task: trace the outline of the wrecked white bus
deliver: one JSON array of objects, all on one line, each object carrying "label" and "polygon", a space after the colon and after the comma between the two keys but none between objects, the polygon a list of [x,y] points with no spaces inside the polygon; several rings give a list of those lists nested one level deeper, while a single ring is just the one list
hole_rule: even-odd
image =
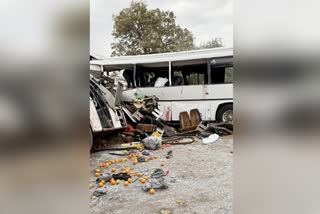
[{"label": "wrecked white bus", "polygon": [[179,121],[179,116],[180,112],[198,109],[200,112],[202,120],[209,121],[229,122],[233,121],[233,48],[213,48],[207,49],[190,51],[132,56],[111,57],[100,60],[94,60],[90,62],[90,69],[108,74],[115,71],[120,72],[127,83],[127,88],[123,90],[122,97],[122,101],[132,101],[139,94],[150,96],[154,95],[158,98],[159,110],[162,111],[162,119],[166,121]]}]

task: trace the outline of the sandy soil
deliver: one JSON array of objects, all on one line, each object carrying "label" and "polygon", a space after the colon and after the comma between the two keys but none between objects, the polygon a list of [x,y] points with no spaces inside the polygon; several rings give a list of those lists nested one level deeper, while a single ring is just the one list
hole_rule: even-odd
[{"label": "sandy soil", "polygon": [[[135,182],[126,187],[122,184],[113,186],[108,183],[107,186],[108,191],[106,195],[101,196],[94,199],[90,198],[90,213],[95,214],[105,213],[120,214],[147,214],[164,213],[187,214],[212,214],[232,213],[232,189],[233,143],[232,136],[221,137],[215,144],[206,145],[199,143],[200,142],[187,145],[178,145],[156,151],[159,159],[133,165],[131,161],[120,163],[113,165],[118,168],[122,166],[130,166],[135,172],[142,171],[160,166],[160,160],[164,161],[167,165],[162,169],[167,169],[171,172],[167,175],[169,182],[169,188],[164,190],[158,190],[154,195],[144,192],[141,188],[142,184],[138,181]],[[119,158],[119,156],[110,155],[107,151],[90,154],[90,168],[91,172],[90,183],[94,183],[94,187],[90,189],[90,195],[96,188],[95,179],[93,171],[102,160]],[[173,150],[173,159],[168,159],[164,158],[169,150]],[[103,168],[103,171],[110,172],[110,168]]]}]

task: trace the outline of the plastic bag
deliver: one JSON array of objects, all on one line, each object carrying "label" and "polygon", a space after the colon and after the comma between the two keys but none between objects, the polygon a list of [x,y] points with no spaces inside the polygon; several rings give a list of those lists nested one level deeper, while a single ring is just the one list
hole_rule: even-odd
[{"label": "plastic bag", "polygon": [[215,134],[210,135],[209,137],[205,138],[202,139],[202,143],[205,144],[209,144],[213,143],[217,141],[219,137],[219,135]]},{"label": "plastic bag", "polygon": [[161,148],[162,142],[162,137],[152,136],[150,136],[142,140],[144,144],[145,148],[152,150],[156,150]]}]

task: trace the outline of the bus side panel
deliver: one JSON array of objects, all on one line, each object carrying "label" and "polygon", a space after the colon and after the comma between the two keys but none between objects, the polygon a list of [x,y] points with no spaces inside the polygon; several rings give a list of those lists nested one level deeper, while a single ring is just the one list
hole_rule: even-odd
[{"label": "bus side panel", "polygon": [[150,96],[154,95],[159,98],[159,110],[164,113],[162,119],[169,121],[178,121],[180,112],[184,111],[188,111],[188,112],[192,109],[198,108],[202,116],[202,119],[210,121],[215,120],[216,114],[217,109],[220,104],[233,102],[233,84],[219,84],[215,85],[192,85],[180,86],[162,87],[142,88],[134,89],[123,91],[123,100],[131,101],[135,98],[134,93],[139,92],[145,95]]},{"label": "bus side panel", "polygon": [[178,121],[180,112],[187,111],[188,113],[193,109],[198,109],[201,115],[202,120],[211,121],[215,120],[216,118],[216,112],[219,105],[228,102],[233,102],[231,101],[223,101],[225,100],[219,101],[215,101],[210,100],[206,101],[176,101],[171,103],[172,109],[172,120],[174,121]]},{"label": "bus side panel", "polygon": [[160,101],[165,101],[190,100],[196,100],[201,101],[199,100],[226,99],[233,99],[233,84],[218,84],[214,85],[190,85],[180,86],[158,87],[147,87],[143,88],[131,89],[123,91],[122,98],[125,101],[131,101],[135,98],[134,93],[136,92],[141,93],[148,96],[152,96],[154,95],[159,98]]},{"label": "bus side panel", "polygon": [[158,102],[158,106],[159,110],[164,114],[161,116],[161,120],[162,119],[166,121],[172,121],[172,102]]}]

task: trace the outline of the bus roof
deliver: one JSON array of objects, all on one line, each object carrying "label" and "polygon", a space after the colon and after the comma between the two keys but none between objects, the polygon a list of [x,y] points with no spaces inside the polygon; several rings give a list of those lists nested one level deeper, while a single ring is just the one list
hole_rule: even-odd
[{"label": "bus roof", "polygon": [[94,60],[90,61],[90,69],[92,70],[101,71],[101,67],[108,70],[117,69],[122,69],[137,64],[141,65],[150,64],[158,64],[159,66],[164,63],[173,62],[185,61],[196,60],[202,60],[207,59],[218,58],[233,57],[233,48],[228,48],[222,47],[224,48],[216,48],[196,50],[189,51],[175,52],[164,53],[144,55],[127,56],[111,57],[106,58],[99,60]]}]

